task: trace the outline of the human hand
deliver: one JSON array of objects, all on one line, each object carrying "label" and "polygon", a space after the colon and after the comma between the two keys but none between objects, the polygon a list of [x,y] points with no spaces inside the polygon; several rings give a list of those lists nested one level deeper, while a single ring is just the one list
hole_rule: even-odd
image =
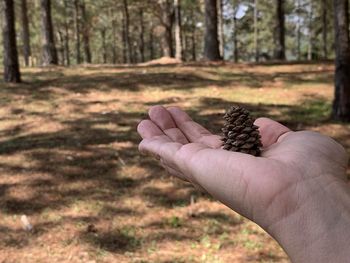
[{"label": "human hand", "polygon": [[[214,197],[235,211],[257,223],[268,232],[280,243],[294,262],[334,262],[335,257],[350,256],[346,249],[339,251],[333,247],[336,239],[338,246],[341,241],[350,238],[349,228],[350,224],[350,194],[346,182],[347,155],[343,147],[330,138],[314,132],[292,132],[286,127],[272,120],[265,118],[257,119],[255,123],[259,128],[262,137],[263,149],[261,158],[244,154],[222,150],[220,137],[212,134],[197,123],[193,122],[187,114],[175,106],[167,109],[160,106],[153,106],[149,112],[150,120],[142,120],[137,129],[143,139],[139,147],[141,152],[155,156],[169,173],[204,189]],[[326,232],[330,237],[322,243],[317,239]],[[311,253],[326,245],[332,252],[324,250],[320,253]]]}]

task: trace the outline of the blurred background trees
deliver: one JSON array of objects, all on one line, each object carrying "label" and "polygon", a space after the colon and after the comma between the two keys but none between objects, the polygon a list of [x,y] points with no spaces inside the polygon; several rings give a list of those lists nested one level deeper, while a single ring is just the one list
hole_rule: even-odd
[{"label": "blurred background trees", "polygon": [[[184,0],[123,0],[119,1],[111,0],[94,1],[90,0],[16,0],[13,3],[17,15],[15,20],[17,31],[20,64],[36,66],[45,64],[56,64],[55,51],[60,65],[67,65],[85,63],[139,63],[164,56],[180,58],[185,61],[200,60],[204,58],[217,60],[221,58],[234,61],[264,61],[276,59],[298,60],[325,59],[334,58],[334,51],[333,0],[317,0],[276,0],[272,1],[252,0],[200,0],[196,1]],[[215,55],[209,57],[209,51]],[[4,53],[0,52],[1,60]],[[3,6],[0,12],[5,12]]]},{"label": "blurred background trees", "polygon": [[[349,103],[339,98],[345,94],[349,97],[348,85],[340,84],[348,80],[345,76],[349,76],[349,39],[348,0],[275,0],[271,1],[253,0],[119,0],[103,0],[99,1],[87,0],[0,0],[3,32],[1,39],[0,59],[5,61],[5,81],[20,81],[16,60],[22,66],[36,66],[58,64],[63,66],[76,65],[83,63],[131,64],[144,62],[162,57],[176,57],[179,61],[222,60],[237,62],[294,61],[332,59],[337,55],[337,91],[334,106],[334,115],[341,119],[344,114],[349,115]],[[18,56],[16,48],[16,41],[18,46]]]}]

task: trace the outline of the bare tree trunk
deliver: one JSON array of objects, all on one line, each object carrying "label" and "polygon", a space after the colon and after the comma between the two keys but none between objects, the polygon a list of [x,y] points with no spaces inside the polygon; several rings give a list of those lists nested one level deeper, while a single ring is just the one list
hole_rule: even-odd
[{"label": "bare tree trunk", "polygon": [[335,79],[335,98],[333,104],[333,118],[337,120],[344,121],[350,121],[350,50],[349,27],[349,5],[348,0],[334,0],[335,29],[336,60]]},{"label": "bare tree trunk", "polygon": [[65,58],[64,43],[64,39],[62,31],[59,28],[57,31],[57,38],[59,42],[58,49],[57,49],[59,56],[59,61],[62,61],[62,63],[60,64],[64,65]]},{"label": "bare tree trunk", "polygon": [[154,32],[153,24],[151,21],[149,36],[149,46],[150,60],[153,60],[155,58],[154,49],[154,35],[153,30]]},{"label": "bare tree trunk", "polygon": [[276,0],[276,4],[275,27],[274,37],[275,45],[275,50],[274,55],[275,59],[280,60],[284,60],[286,59],[285,52],[285,17],[284,8],[285,0]]},{"label": "bare tree trunk", "polygon": [[215,0],[205,0],[205,28],[204,51],[204,58],[207,60],[212,61],[216,61],[221,60],[219,45],[218,34],[218,20],[217,5],[217,1]]},{"label": "bare tree trunk", "polygon": [[123,0],[124,22],[124,27],[125,25],[124,31],[125,37],[124,35],[126,48],[127,59],[127,63],[132,63],[132,44],[130,38],[130,20],[128,4],[127,0]]},{"label": "bare tree trunk", "polygon": [[297,60],[300,61],[301,59],[301,5],[300,0],[297,0],[297,14],[298,18],[297,23],[297,55]]},{"label": "bare tree trunk", "polygon": [[164,31],[162,35],[161,42],[162,49],[163,53],[163,56],[169,57],[173,57],[174,56],[173,45],[173,38],[172,34],[173,22],[171,10],[170,0],[160,0],[160,5],[162,12],[162,17],[161,22],[164,28]]},{"label": "bare tree trunk", "polygon": [[116,23],[116,19],[114,16],[112,19],[112,48],[113,64],[116,64],[117,62],[117,44],[116,33],[117,33],[116,26],[117,28]]},{"label": "bare tree trunk", "polygon": [[128,63],[127,46],[129,45],[127,45],[125,29],[125,18],[123,18],[122,21],[122,31],[121,29],[122,36],[123,52],[123,62],[124,64]]},{"label": "bare tree trunk", "polygon": [[181,15],[180,0],[174,0],[175,19],[175,34],[176,52],[175,56],[178,60],[182,60],[183,58],[183,52],[182,39],[182,35],[181,28],[182,30],[181,23]]},{"label": "bare tree trunk", "polygon": [[29,24],[27,6],[27,0],[21,0],[21,15],[22,29],[23,47],[23,51],[25,63],[25,66],[29,67],[31,54],[30,39]]},{"label": "bare tree trunk", "polygon": [[258,0],[255,0],[254,3],[254,42],[255,58],[255,62],[259,62],[259,51],[258,34]]},{"label": "bare tree trunk", "polygon": [[100,32],[101,33],[102,45],[102,53],[103,63],[106,64],[107,62],[107,52],[106,35],[106,29],[104,28],[102,28]]},{"label": "bare tree trunk", "polygon": [[42,24],[43,46],[43,65],[51,65],[49,64],[57,65],[58,63],[57,51],[55,46],[53,24],[52,25],[51,6],[51,0],[41,0],[41,10]]},{"label": "bare tree trunk", "polygon": [[10,82],[17,83],[21,82],[21,76],[19,68],[17,47],[16,38],[15,23],[14,0],[4,0],[3,3],[4,13],[3,20],[3,33],[4,55],[4,82]]},{"label": "bare tree trunk", "polygon": [[69,38],[69,31],[68,16],[68,5],[67,1],[69,0],[63,0],[64,4],[64,19],[65,37],[65,46],[64,44],[65,55],[66,65],[69,66],[70,64],[70,55]]},{"label": "bare tree trunk", "polygon": [[191,35],[190,34],[191,42],[191,49],[190,54],[191,52],[192,61],[196,61],[197,59],[197,53],[196,32],[196,23],[193,9],[192,8],[190,12],[191,20],[191,31],[190,29]]},{"label": "bare tree trunk", "polygon": [[139,43],[140,48],[140,52],[141,62],[145,62],[145,46],[144,33],[145,29],[144,26],[144,19],[143,10],[141,7],[139,10],[140,28],[140,45]]},{"label": "bare tree trunk", "polygon": [[197,50],[196,34],[196,25],[194,21],[193,20],[193,25],[191,34],[192,50],[192,60],[195,61],[197,60],[197,52],[196,48]]},{"label": "bare tree trunk", "polygon": [[322,0],[322,25],[323,23],[322,29],[323,47],[323,57],[324,59],[328,59],[328,53],[327,44],[328,40],[327,23],[328,23],[327,18],[327,0]]},{"label": "bare tree trunk", "polygon": [[81,62],[80,45],[80,31],[79,14],[79,0],[74,0],[74,13],[75,29],[76,47],[76,60],[77,64],[80,64]]},{"label": "bare tree trunk", "polygon": [[233,6],[233,16],[232,20],[233,24],[233,30],[232,34],[233,38],[233,54],[234,62],[237,63],[238,61],[238,49],[237,26],[237,16],[236,18],[237,12],[237,0],[233,0],[232,4]]},{"label": "bare tree trunk", "polygon": [[92,59],[91,57],[90,42],[90,29],[89,20],[87,16],[85,3],[84,0],[81,0],[81,6],[80,4],[83,24],[83,30],[82,34],[84,47],[85,63],[91,63]]},{"label": "bare tree trunk", "polygon": [[220,47],[219,45],[221,59],[222,58],[224,58],[225,46],[225,38],[224,31],[223,12],[223,0],[217,0],[218,19],[218,35],[219,41]]},{"label": "bare tree trunk", "polygon": [[310,62],[313,58],[312,56],[313,50],[313,23],[312,25],[313,17],[313,5],[312,0],[310,0],[309,3],[308,18],[308,53],[308,59]]}]

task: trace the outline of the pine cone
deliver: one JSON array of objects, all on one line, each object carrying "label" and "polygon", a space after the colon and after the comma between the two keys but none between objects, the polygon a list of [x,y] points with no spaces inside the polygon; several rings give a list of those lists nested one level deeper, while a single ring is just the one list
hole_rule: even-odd
[{"label": "pine cone", "polygon": [[261,141],[261,137],[258,130],[258,126],[254,125],[254,121],[250,115],[249,111],[245,109],[238,106],[233,106],[228,110],[224,116],[224,118],[226,121],[222,130],[224,136],[221,140],[224,142],[223,149],[231,151],[238,152],[259,156],[261,152],[260,148],[262,145]]}]

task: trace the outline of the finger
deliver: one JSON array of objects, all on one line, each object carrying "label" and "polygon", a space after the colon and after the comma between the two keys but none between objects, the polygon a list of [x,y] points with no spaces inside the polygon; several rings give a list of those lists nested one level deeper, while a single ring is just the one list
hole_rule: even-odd
[{"label": "finger", "polygon": [[191,119],[188,114],[183,111],[177,107],[171,107],[166,110],[170,113],[178,128],[180,129],[190,142],[202,143],[212,148],[217,148],[221,147],[222,143],[220,136],[214,135],[206,129]]},{"label": "finger", "polygon": [[183,145],[179,143],[175,142],[174,142],[167,136],[163,134],[164,135],[157,136],[150,138],[143,139],[139,145],[139,151],[144,154],[147,154],[153,156],[158,159],[162,159],[166,160],[167,163],[173,163],[174,161],[175,155],[176,153]]},{"label": "finger", "polygon": [[186,144],[189,142],[184,134],[177,128],[175,123],[170,113],[162,106],[153,106],[149,111],[149,115],[151,120],[169,137],[174,141],[182,144]]},{"label": "finger", "polygon": [[140,135],[143,139],[151,138],[155,136],[160,136],[165,134],[150,120],[144,120],[140,122],[137,128],[137,130]]},{"label": "finger", "polygon": [[286,133],[291,131],[289,128],[279,123],[268,118],[258,118],[255,122],[254,124],[259,127],[259,130],[262,137],[261,139],[262,141],[263,147],[268,147],[273,144],[277,142],[282,135]]}]

